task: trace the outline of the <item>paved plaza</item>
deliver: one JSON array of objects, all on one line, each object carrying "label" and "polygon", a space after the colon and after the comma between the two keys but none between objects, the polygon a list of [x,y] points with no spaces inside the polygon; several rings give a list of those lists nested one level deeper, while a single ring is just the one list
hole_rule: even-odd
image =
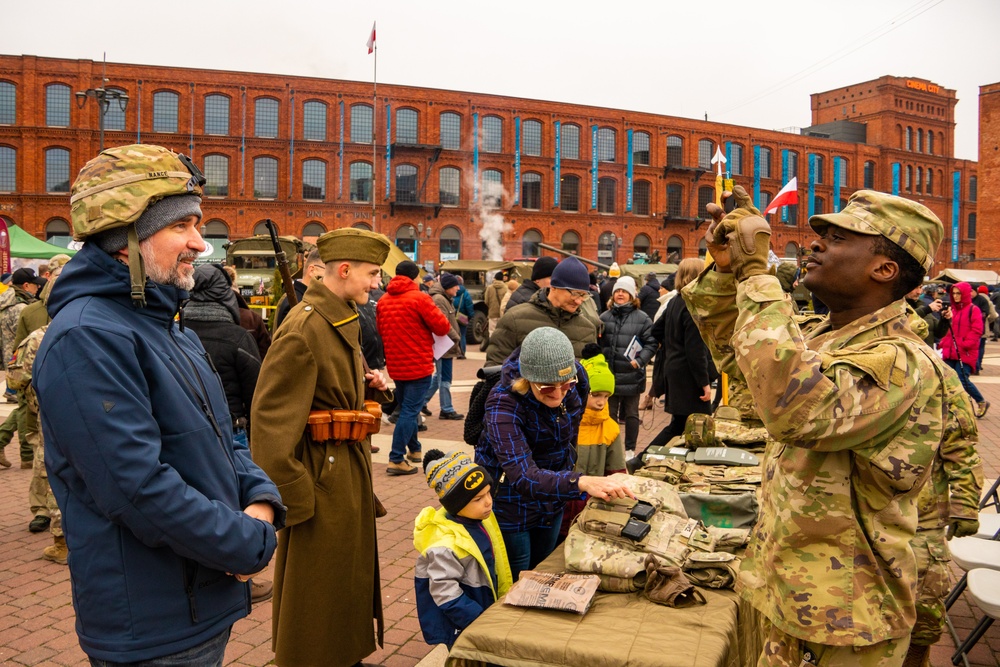
[{"label": "paved plaza", "polygon": [[[27,492],[31,471],[17,468],[18,448],[15,440],[5,451],[16,466],[0,470],[0,505],[6,509],[0,518],[0,618],[0,665],[79,666],[88,664],[75,635],[68,568],[41,559],[42,550],[52,542],[50,533],[32,534],[27,529],[31,516],[28,510]],[[373,456],[375,491],[390,514],[377,522],[385,622],[385,647],[367,659],[366,663],[396,667],[429,666],[443,663],[444,649],[433,650],[422,641],[415,608],[412,577],[415,554],[412,545],[413,520],[423,506],[437,504],[422,475],[390,477],[385,473],[392,428],[383,424],[383,432],[374,438],[382,450]],[[235,625],[226,654],[226,665],[259,667],[271,663],[271,602],[256,605],[252,614]],[[980,421],[981,449],[988,480],[1000,475],[1000,362],[1000,343],[988,343],[984,373],[973,380],[994,406],[988,417]],[[471,451],[462,441],[463,422],[438,420],[436,398],[431,405],[436,414],[426,419],[429,429],[421,439],[425,450],[436,447],[446,451],[461,447]],[[486,355],[470,350],[468,360],[456,360],[455,381],[452,390],[456,409],[464,413],[476,374]],[[995,624],[970,655],[970,664],[981,667],[1000,666],[1000,624]],[[641,450],[666,423],[668,418],[660,408],[644,412],[638,445]],[[963,638],[972,629],[979,611],[962,599],[952,608],[951,617]],[[933,650],[932,666],[948,666],[954,647],[947,635]],[[9,413],[11,405],[1,405],[0,419]],[[270,578],[270,567],[261,578]]]}]

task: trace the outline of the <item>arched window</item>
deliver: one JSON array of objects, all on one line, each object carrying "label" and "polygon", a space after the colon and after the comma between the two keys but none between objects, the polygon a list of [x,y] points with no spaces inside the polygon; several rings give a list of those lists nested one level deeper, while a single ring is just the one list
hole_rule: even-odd
[{"label": "arched window", "polygon": [[[929,167],[926,172],[926,187],[925,185],[926,194],[931,195],[933,194],[933,170]],[[932,136],[929,133],[928,137]]]},{"label": "arched window", "polygon": [[648,255],[650,251],[651,243],[650,237],[645,234],[638,234],[635,238],[633,244],[633,252]]},{"label": "arched window", "polygon": [[276,138],[278,135],[279,121],[279,102],[274,98],[261,98],[255,99],[255,137],[264,138]]},{"label": "arched window", "polygon": [[928,130],[926,138],[926,151],[929,155],[934,153],[934,133]]},{"label": "arched window", "polygon": [[205,155],[203,171],[207,182],[203,188],[206,197],[228,197],[229,159],[226,155],[215,154]]},{"label": "arched window", "polygon": [[923,168],[918,166],[916,170],[915,189],[918,194],[923,194]]},{"label": "arched window", "polygon": [[278,163],[277,159],[270,157],[259,157],[254,159],[254,197],[258,199],[273,199],[277,198],[278,187],[277,183],[278,171]]},{"label": "arched window", "polygon": [[682,137],[675,135],[667,136],[666,144],[667,150],[667,167],[679,167],[683,166],[683,141]]},{"label": "arched window", "polygon": [[418,114],[416,110],[405,108],[397,110],[396,117],[396,142],[402,144],[418,144]]},{"label": "arched window", "polygon": [[575,212],[579,211],[579,199],[580,179],[574,175],[565,175],[561,177],[560,192],[560,209],[565,212]]},{"label": "arched window", "polygon": [[798,247],[795,242],[790,242],[785,245],[784,256],[786,258],[797,258],[798,254]]},{"label": "arched window", "polygon": [[59,218],[51,219],[46,225],[45,229],[46,241],[58,236],[67,237],[71,235],[70,227],[66,220]]},{"label": "arched window", "polygon": [[416,231],[412,225],[407,224],[402,226],[397,230],[396,237],[396,245],[405,254],[416,262],[416,256],[417,240]]},{"label": "arched window", "polygon": [[205,223],[202,233],[203,237],[210,239],[229,239],[229,230],[228,226],[223,220],[214,219]]},{"label": "arched window", "polygon": [[5,146],[0,146],[0,192],[11,193],[16,191],[16,152],[13,148]]},{"label": "arched window", "polygon": [[356,222],[351,226],[352,228],[361,229],[368,231],[372,231],[372,227],[368,223],[360,222]]},{"label": "arched window", "polygon": [[913,174],[913,169],[911,165],[907,165],[905,169],[905,178],[904,189],[908,192],[912,192]]},{"label": "arched window", "polygon": [[486,153],[501,153],[503,145],[503,120],[497,116],[487,116],[483,118],[483,130],[481,150]]},{"label": "arched window", "polygon": [[714,187],[708,186],[700,186],[698,189],[698,217],[704,219],[712,219],[706,208],[708,203],[714,203],[715,199],[715,191]]},{"label": "arched window", "polygon": [[969,213],[967,219],[967,239],[975,239],[977,234],[977,213]]},{"label": "arched window", "polygon": [[538,243],[542,242],[543,238],[540,232],[534,229],[530,229],[524,233],[522,240],[522,257],[531,258],[540,257],[540,250]]},{"label": "arched window", "polygon": [[459,229],[453,226],[447,226],[442,230],[440,238],[440,260],[444,261],[460,259],[462,239],[461,233]]},{"label": "arched window", "polygon": [[317,238],[327,231],[321,223],[313,221],[305,225],[302,232],[302,237]]},{"label": "arched window", "polygon": [[153,94],[153,132],[164,133],[176,133],[178,130],[178,117],[179,97],[177,93],[170,91],[160,91]]},{"label": "arched window", "polygon": [[742,144],[734,142],[730,144],[730,150],[729,161],[726,166],[733,175],[742,175],[744,172],[744,148]]},{"label": "arched window", "polygon": [[219,94],[210,94],[205,96],[204,105],[204,133],[207,135],[219,135],[224,136],[229,134],[230,116],[230,101],[229,97]]},{"label": "arched window", "polygon": [[633,163],[639,165],[650,165],[650,135],[645,132],[633,132]]},{"label": "arched window", "polygon": [[321,201],[325,199],[326,187],[326,164],[323,160],[309,159],[302,162],[302,199],[311,200]]},{"label": "arched window", "polygon": [[303,108],[303,139],[314,141],[326,141],[327,114],[327,104],[321,101],[312,100],[304,103]]},{"label": "arched window", "polygon": [[522,124],[522,151],[524,155],[537,156],[541,156],[542,136],[542,126],[540,122],[536,120],[525,120]]},{"label": "arched window", "polygon": [[682,259],[684,255],[683,250],[684,246],[683,239],[676,235],[672,235],[668,240],[667,245],[667,256],[669,262],[674,263]]},{"label": "arched window", "polygon": [[[260,221],[254,226],[253,231],[253,235],[258,236],[264,236],[269,235],[269,231],[265,221]],[[275,227],[278,234],[280,235],[280,228],[276,222]]]},{"label": "arched window", "polygon": [[561,249],[574,254],[578,254],[580,250],[580,237],[575,231],[567,231],[562,235],[561,242]]},{"label": "arched window", "polygon": [[12,125],[16,124],[16,86],[8,82],[0,81],[0,125]]},{"label": "arched window", "polygon": [[818,215],[826,212],[826,203],[824,197],[814,197],[814,214]]},{"label": "arched window", "polygon": [[766,210],[770,204],[773,198],[772,193],[765,191],[761,191],[760,195],[760,199],[757,205],[757,208],[762,211]]},{"label": "arched window", "polygon": [[356,202],[371,202],[372,170],[371,164],[364,162],[355,162],[350,164],[350,200]]},{"label": "arched window", "polygon": [[971,202],[976,202],[978,195],[978,181],[977,176],[969,176],[968,200]]},{"label": "arched window", "polygon": [[698,168],[704,170],[710,170],[712,167],[711,161],[715,150],[715,143],[709,139],[703,139],[698,141]]},{"label": "arched window", "polygon": [[867,161],[864,163],[863,186],[864,189],[875,189],[875,163],[872,161]]},{"label": "arched window", "polygon": [[611,214],[616,212],[616,182],[613,178],[607,177],[601,177],[598,182],[598,212]]},{"label": "arched window", "polygon": [[373,115],[372,106],[364,104],[355,104],[350,107],[350,140],[352,143],[371,144],[373,140]]},{"label": "arched window", "polygon": [[562,159],[571,159],[575,160],[580,158],[580,126],[573,124],[565,124],[561,126],[560,137],[560,150]]},{"label": "arched window", "polygon": [[616,162],[616,131],[612,128],[603,127],[598,129],[597,137],[598,162]]},{"label": "arched window", "polygon": [[651,185],[649,181],[641,180],[633,183],[633,205],[632,210],[633,214],[641,216],[646,216],[650,215],[650,203],[651,197],[650,195]]},{"label": "arched window", "polygon": [[417,168],[412,165],[398,165],[395,171],[396,175],[395,192],[395,202],[401,202],[412,203],[417,202]]},{"label": "arched window", "polygon": [[815,159],[815,183],[820,184],[824,183],[825,160],[823,155],[815,154],[814,161]]},{"label": "arched window", "polygon": [[683,213],[682,199],[683,197],[683,186],[673,183],[667,185],[666,191],[667,201],[667,216],[670,218],[677,218],[682,217]]},{"label": "arched window", "polygon": [[440,115],[439,129],[440,127],[440,143],[443,149],[450,150],[461,150],[461,115],[453,112],[445,112]]},{"label": "arched window", "polygon": [[601,234],[598,239],[598,252],[597,254],[598,260],[607,263],[617,261],[617,249],[622,240],[612,232],[606,231]]},{"label": "arched window", "polygon": [[[124,131],[126,123],[126,111],[122,108],[121,103],[117,100],[111,99],[104,113],[104,129],[110,131]],[[125,90],[114,88],[109,88],[108,91],[113,91],[121,95],[125,94]]]},{"label": "arched window", "polygon": [[789,150],[787,154],[788,172],[788,179],[798,176],[799,156],[797,152]]},{"label": "arched window", "polygon": [[916,135],[916,152],[923,152],[923,140],[924,134],[922,129],[918,128]]},{"label": "arched window", "polygon": [[452,167],[442,167],[439,171],[439,203],[445,206],[458,206],[460,195],[460,173],[459,169]]},{"label": "arched window", "polygon": [[761,147],[759,153],[760,157],[759,162],[759,178],[771,178],[772,170],[772,152],[770,148],[765,147]]},{"label": "arched window", "polygon": [[913,135],[912,127],[907,126],[905,130],[905,150],[909,151],[912,150],[912,133]]},{"label": "arched window", "polygon": [[46,87],[46,125],[50,127],[69,127],[70,123],[71,97],[69,85],[59,84],[51,84]]},{"label": "arched window", "polygon": [[484,207],[493,209],[500,208],[503,203],[503,196],[502,173],[498,170],[488,169],[483,172],[482,179],[482,199]]},{"label": "arched window", "polygon": [[523,209],[538,210],[541,208],[541,177],[538,173],[528,173],[522,175],[521,194],[521,205]]},{"label": "arched window", "polygon": [[48,148],[45,152],[46,193],[70,193],[70,152],[62,148]]}]

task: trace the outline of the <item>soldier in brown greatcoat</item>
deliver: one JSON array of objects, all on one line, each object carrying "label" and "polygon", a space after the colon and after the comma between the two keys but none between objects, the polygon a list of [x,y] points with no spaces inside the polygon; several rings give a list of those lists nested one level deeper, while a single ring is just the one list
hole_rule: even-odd
[{"label": "soldier in brown greatcoat", "polygon": [[319,439],[306,423],[320,411],[363,411],[366,395],[381,403],[392,400],[380,371],[365,371],[361,349],[361,329],[355,304],[367,301],[369,291],[378,285],[390,244],[385,236],[357,229],[341,229],[322,235],[317,242],[326,268],[322,281],[313,281],[299,304],[292,308],[275,337],[263,365],[251,412],[253,457],[279,487],[288,512],[286,528],[279,533],[274,585],[273,642],[277,664],[286,667],[354,665],[376,649],[372,618],[378,622],[378,641],[382,642],[382,615],[369,436],[354,439]]}]

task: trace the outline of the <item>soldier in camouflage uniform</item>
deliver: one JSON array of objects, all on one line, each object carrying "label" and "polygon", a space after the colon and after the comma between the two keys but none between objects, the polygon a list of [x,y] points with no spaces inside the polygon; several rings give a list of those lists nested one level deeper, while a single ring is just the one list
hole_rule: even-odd
[{"label": "soldier in camouflage uniform", "polygon": [[739,207],[728,215],[711,204],[714,221],[706,235],[715,263],[682,293],[720,369],[745,382],[771,438],[765,455],[760,518],[748,547],[736,589],[771,623],[759,665],[837,665],[899,667],[905,657],[915,619],[917,565],[910,545],[917,528],[917,496],[929,476],[940,444],[957,433],[969,443],[977,438],[968,396],[950,390],[957,378],[910,327],[904,297],[930,269],[943,231],[941,223],[929,209],[912,201],[872,191],[855,192],[842,212],[812,217],[809,222],[820,237],[812,243],[804,285],[831,307],[829,315],[800,324],[789,299],[768,268],[770,229],[741,187],[734,194]]},{"label": "soldier in camouflage uniform", "polygon": [[[13,273],[10,288],[0,296],[0,339],[2,339],[2,362],[4,369],[14,350],[17,325],[21,311],[30,304],[36,302],[38,292],[45,281],[37,277],[33,269],[27,268],[20,268]],[[11,465],[2,451],[12,439],[15,431],[21,434],[25,433],[27,426],[25,422],[26,415],[25,398],[19,391],[17,398],[18,406],[0,426],[0,465],[7,467]],[[21,468],[32,468],[32,449],[23,436],[20,445]]]}]

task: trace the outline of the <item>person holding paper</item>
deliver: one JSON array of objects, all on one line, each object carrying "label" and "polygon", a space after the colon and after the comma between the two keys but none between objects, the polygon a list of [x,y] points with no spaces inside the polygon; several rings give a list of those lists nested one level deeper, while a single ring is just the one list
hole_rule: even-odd
[{"label": "person holding paper", "polygon": [[450,390],[453,374],[453,360],[460,351],[459,345],[460,337],[456,309],[452,301],[458,292],[459,286],[457,278],[451,274],[446,272],[441,274],[439,280],[431,284],[429,292],[435,305],[448,319],[451,328],[446,337],[435,338],[435,372],[424,401],[424,408],[440,387],[440,411],[439,418],[445,420],[463,420],[465,415],[457,413],[453,407]]},{"label": "person holding paper", "polygon": [[599,342],[604,355],[614,374],[616,391],[608,400],[611,417],[625,423],[625,446],[627,459],[634,456],[639,430],[639,400],[645,389],[646,381],[645,367],[653,357],[658,345],[652,334],[652,322],[647,314],[641,310],[634,279],[628,275],[617,279],[607,310],[599,316],[605,327]]},{"label": "person holding paper", "polygon": [[435,305],[430,296],[419,289],[417,282],[419,270],[414,262],[407,260],[397,264],[396,273],[387,286],[386,293],[377,304],[377,328],[383,340],[387,369],[395,384],[395,395],[399,405],[398,417],[394,429],[387,473],[391,475],[409,475],[418,473],[418,468],[410,464],[422,462],[421,446],[417,438],[420,411],[425,401],[435,368],[433,335],[446,336],[453,330],[450,321]]}]

